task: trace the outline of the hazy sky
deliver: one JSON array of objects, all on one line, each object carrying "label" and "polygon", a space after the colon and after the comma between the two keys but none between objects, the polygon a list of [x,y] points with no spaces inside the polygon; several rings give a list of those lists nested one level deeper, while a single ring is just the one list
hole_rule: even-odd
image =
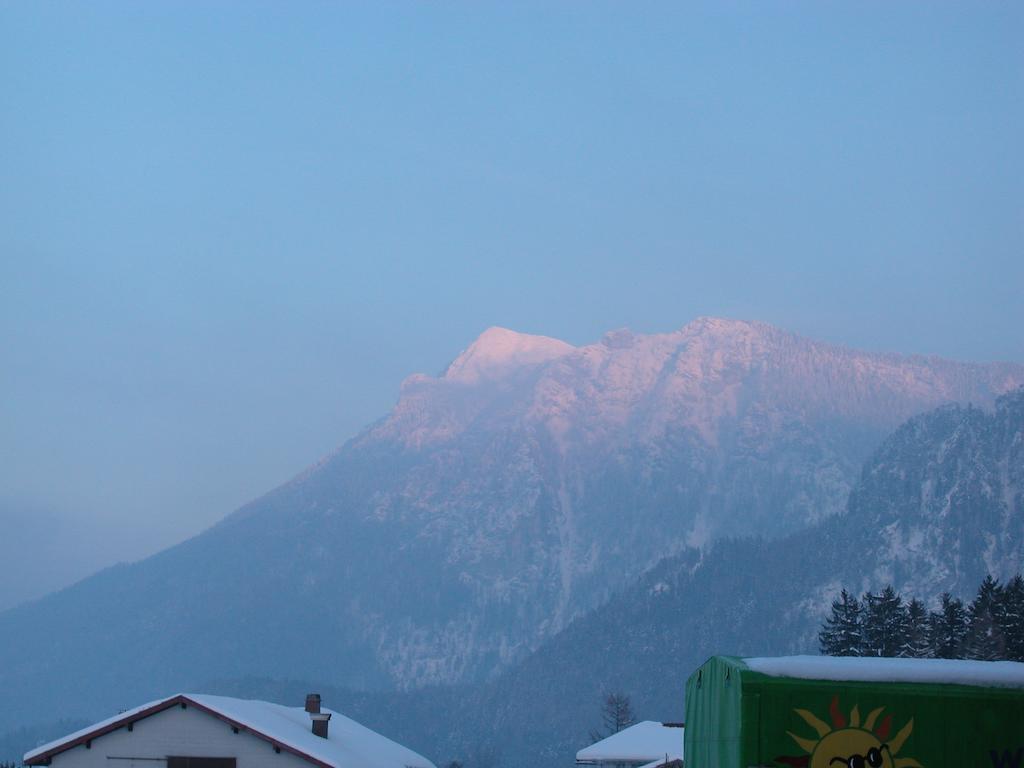
[{"label": "hazy sky", "polygon": [[870,349],[933,353],[964,359],[1024,360],[1024,10],[1020,3],[536,4],[418,3],[6,3],[0,9],[0,510],[44,510],[93,533],[95,560],[133,558],[190,534],[295,473],[387,411],[409,372],[436,373],[483,329],[494,324],[585,343],[616,327],[665,332],[703,314],[765,320],[808,335]]}]

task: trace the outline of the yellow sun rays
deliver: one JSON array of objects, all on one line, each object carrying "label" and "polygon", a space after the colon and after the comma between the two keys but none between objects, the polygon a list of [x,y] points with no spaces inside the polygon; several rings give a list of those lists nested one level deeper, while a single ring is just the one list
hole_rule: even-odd
[{"label": "yellow sun rays", "polygon": [[791,732],[787,731],[787,733],[797,744],[802,749],[809,754],[813,753],[818,744],[818,740],[808,739],[799,736]]},{"label": "yellow sun rays", "polygon": [[907,723],[889,743],[889,749],[893,755],[898,754],[906,740],[912,732],[914,721],[912,717]]},{"label": "yellow sun rays", "polygon": [[866,730],[872,730],[875,726],[877,719],[883,711],[885,707],[880,707],[870,712],[862,727]]},{"label": "yellow sun rays", "polygon": [[[833,704],[833,718],[837,724],[834,728],[807,709],[795,709],[794,712],[816,732],[818,739],[802,737],[788,730],[787,733],[799,747],[809,754],[813,753],[823,738],[831,733],[848,729],[846,725],[839,725],[842,721],[837,709],[837,699]],[[888,742],[887,746],[894,768],[923,768],[919,762],[911,758],[895,758],[913,731],[914,721],[912,717],[895,736]],[[848,728],[873,732],[879,718],[885,708],[879,707],[869,712],[862,725],[859,705],[854,705],[850,713]]]},{"label": "yellow sun rays", "polygon": [[809,711],[804,709],[796,709],[795,712],[817,732],[819,738],[824,736],[832,730],[831,727]]}]

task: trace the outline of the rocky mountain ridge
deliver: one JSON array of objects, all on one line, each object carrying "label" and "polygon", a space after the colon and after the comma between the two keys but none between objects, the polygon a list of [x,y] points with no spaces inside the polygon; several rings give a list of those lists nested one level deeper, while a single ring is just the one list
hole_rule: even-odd
[{"label": "rocky mountain ridge", "polygon": [[[682,425],[696,430],[709,444],[717,441],[725,420],[743,411],[743,395],[755,388],[758,398],[782,404],[806,418],[854,417],[889,428],[921,410],[919,403],[974,402],[990,404],[994,396],[1021,385],[1021,365],[960,363],[933,357],[874,354],[810,340],[763,323],[700,317],[675,332],[643,335],[624,329],[607,333],[600,342],[577,348],[555,339],[490,327],[437,378],[415,373],[403,382],[400,401],[385,422],[365,435],[365,440],[396,439],[411,447],[429,443],[442,444],[470,427],[487,403],[490,420],[541,422],[558,441],[571,426],[588,425],[580,437],[599,442],[615,437],[628,442],[655,439]],[[494,398],[516,388],[519,396],[502,404]],[[474,389],[489,389],[482,398],[473,397]]]}]

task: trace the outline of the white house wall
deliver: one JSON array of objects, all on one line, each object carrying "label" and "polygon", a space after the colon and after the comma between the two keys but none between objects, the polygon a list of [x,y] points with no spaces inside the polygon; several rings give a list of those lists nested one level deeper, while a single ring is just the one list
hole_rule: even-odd
[{"label": "white house wall", "polygon": [[314,764],[284,750],[277,754],[270,743],[242,729],[236,735],[229,724],[190,705],[185,710],[177,705],[135,722],[131,732],[125,727],[92,740],[91,748],[81,745],[54,756],[51,763],[52,768],[166,768],[166,757],[171,756],[214,757],[236,758],[238,768],[314,768]]}]

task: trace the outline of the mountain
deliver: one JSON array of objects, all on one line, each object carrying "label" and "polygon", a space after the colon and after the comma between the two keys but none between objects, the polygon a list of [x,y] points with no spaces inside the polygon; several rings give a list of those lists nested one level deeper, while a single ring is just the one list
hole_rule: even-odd
[{"label": "mountain", "polygon": [[1024,383],[1024,367],[862,353],[804,339],[763,324],[704,318],[675,332],[645,336],[619,330],[586,347],[490,328],[437,378],[416,375],[405,381],[393,412],[321,463],[195,538],[138,563],[111,568],[70,588],[0,615],[0,728],[68,716],[93,716],[213,679],[256,675],[337,682],[354,689],[379,690],[492,679],[669,556],[699,557],[716,538],[750,534],[773,540],[841,513],[862,461],[887,433],[909,416],[953,400],[990,406],[996,395]]},{"label": "mountain", "polygon": [[[893,433],[865,464],[845,512],[778,539],[750,538],[720,540],[702,552],[692,550],[666,558],[606,603],[576,621],[495,680],[470,688],[426,689],[408,693],[368,694],[336,689],[329,694],[347,712],[440,760],[461,759],[471,768],[484,762],[476,755],[493,756],[501,766],[566,766],[600,721],[599,702],[610,691],[627,693],[639,718],[684,721],[683,692],[687,676],[711,654],[761,655],[817,652],[817,632],[840,588],[877,591],[890,582],[905,596],[928,600],[947,590],[969,600],[987,572],[1006,580],[1024,567],[1024,392],[1023,388],[999,399],[993,414],[969,407],[949,406],[913,418]],[[306,684],[240,679],[213,684],[225,693],[296,701]]]}]

